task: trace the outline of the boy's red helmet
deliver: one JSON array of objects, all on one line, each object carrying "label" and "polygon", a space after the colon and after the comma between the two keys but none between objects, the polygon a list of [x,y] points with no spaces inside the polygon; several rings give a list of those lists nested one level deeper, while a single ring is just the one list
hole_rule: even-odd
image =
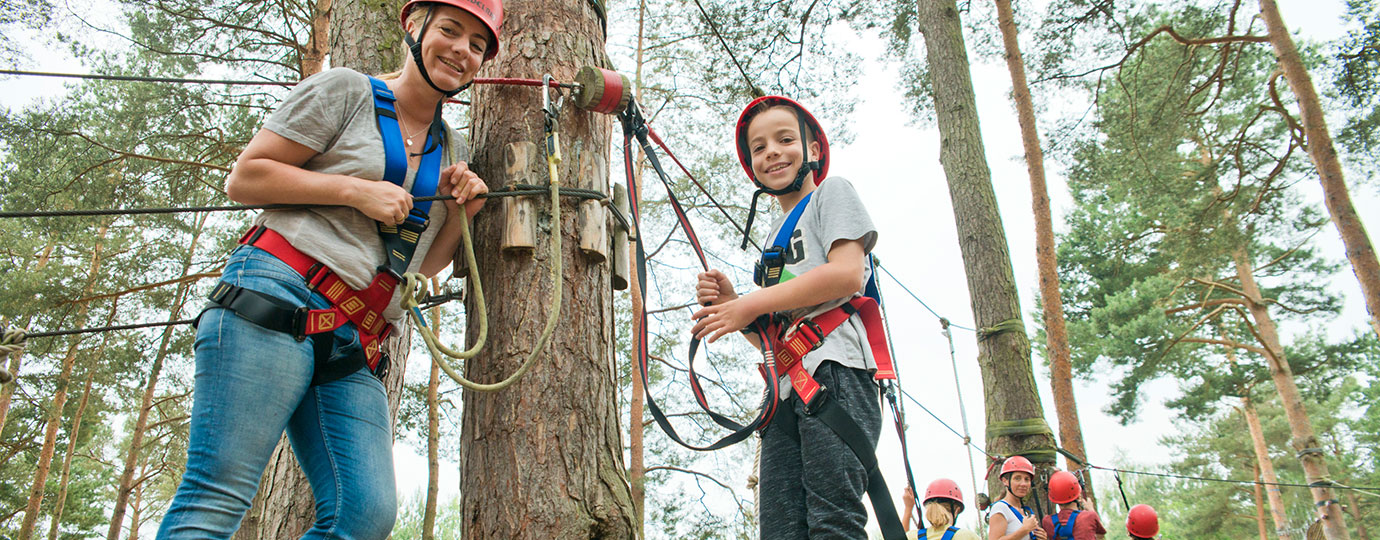
[{"label": "boy's red helmet", "polygon": [[493,39],[485,53],[484,60],[487,61],[496,56],[498,49],[499,32],[503,19],[503,7],[502,0],[410,0],[403,7],[400,13],[400,21],[405,27],[407,18],[411,11],[420,5],[427,4],[439,4],[451,6],[472,14],[482,22],[490,32]]},{"label": "boy's red helmet", "polygon": [[1073,474],[1066,471],[1057,471],[1048,479],[1048,496],[1051,501],[1058,504],[1067,504],[1077,500],[1081,493],[1081,487],[1077,478]]},{"label": "boy's red helmet", "polygon": [[1157,513],[1151,506],[1144,504],[1138,504],[1129,509],[1126,525],[1128,533],[1134,537],[1147,539],[1152,538],[1157,534],[1159,529]]},{"label": "boy's red helmet", "polygon": [[802,126],[807,128],[821,147],[816,159],[819,165],[815,180],[816,186],[827,177],[829,162],[829,147],[827,137],[817,119],[798,102],[783,96],[772,95],[754,99],[741,112],[735,127],[735,143],[740,163],[751,180],[762,188],[751,168],[751,155],[747,145],[747,129],[751,119],[748,115],[762,103],[768,103],[772,106],[781,105],[789,106],[795,109]]},{"label": "boy's red helmet", "polygon": [[935,499],[943,499],[957,503],[958,507],[957,513],[961,513],[964,508],[963,498],[961,492],[957,483],[949,479],[941,478],[933,481],[929,484],[926,490],[923,501],[926,504]]},{"label": "boy's red helmet", "polygon": [[1010,473],[1017,472],[1024,472],[1030,474],[1033,478],[1035,475],[1035,469],[1032,463],[1026,458],[1022,456],[1012,456],[1006,460],[1003,464],[999,477],[1003,477]]}]

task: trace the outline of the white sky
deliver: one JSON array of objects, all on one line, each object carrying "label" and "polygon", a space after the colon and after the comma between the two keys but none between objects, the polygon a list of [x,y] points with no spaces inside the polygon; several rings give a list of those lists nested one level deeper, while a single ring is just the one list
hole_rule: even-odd
[{"label": "white sky", "polygon": [[[869,61],[857,87],[863,98],[852,118],[853,144],[834,146],[831,174],[853,180],[881,233],[877,253],[889,269],[933,308],[959,325],[971,326],[972,318],[947,188],[938,157],[938,130],[907,126],[894,69]],[[1027,328],[1034,333],[1033,299],[1037,290],[1029,185],[1005,65],[984,59],[973,66],[986,150],[1009,242]],[[948,353],[936,319],[883,276],[882,282],[904,387],[957,429],[960,415]],[[1136,423],[1124,427],[1101,411],[1110,400],[1105,381],[1077,382],[1077,399],[1090,461],[1107,466],[1120,456],[1137,465],[1163,464],[1168,457],[1156,443],[1161,436],[1176,432],[1170,414],[1159,404],[1177,393],[1173,383],[1161,381],[1145,385],[1146,403]],[[943,475],[958,481],[968,499],[972,500],[967,458],[959,440],[914,405],[907,403],[912,462],[920,485]],[[1345,9],[1342,0],[1279,0],[1286,22],[1308,39],[1327,40],[1340,35],[1338,19]],[[955,329],[959,377],[974,442],[983,442],[983,397],[973,334]],[[1343,315],[1325,326],[1331,336],[1342,336],[1365,324],[1366,315],[1354,276],[1347,267],[1332,282],[1346,301]],[[61,79],[13,78],[0,81],[0,104],[16,108],[42,96],[60,96],[64,92]],[[401,443],[395,447],[400,497],[407,498],[426,486],[425,458]],[[904,483],[895,436],[884,429],[878,456],[884,467],[894,467],[887,480],[898,495]],[[1372,186],[1352,190],[1357,210],[1373,233],[1379,227],[1380,203]],[[1070,204],[1060,169],[1051,162],[1047,167],[1056,228]],[[45,58],[41,64],[25,67],[45,71],[85,71],[71,58]],[[1036,363],[1036,377],[1051,426],[1057,429],[1048,390],[1048,372]],[[1345,260],[1335,229],[1329,229],[1317,239],[1332,258]],[[458,485],[457,464],[446,461],[441,481],[444,496],[453,496]],[[873,38],[859,41],[858,52],[863,58],[880,58],[882,44]],[[1315,184],[1301,183],[1315,201],[1321,201]],[[971,527],[977,512],[969,510],[959,524]],[[1095,480],[1103,487],[1111,486],[1110,476],[1100,474]],[[975,464],[980,479],[985,464],[978,455]]]}]

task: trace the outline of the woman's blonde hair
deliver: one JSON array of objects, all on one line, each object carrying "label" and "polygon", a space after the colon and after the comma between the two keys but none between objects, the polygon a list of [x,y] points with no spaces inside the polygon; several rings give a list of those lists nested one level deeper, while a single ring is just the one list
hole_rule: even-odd
[{"label": "woman's blonde hair", "polygon": [[950,526],[954,521],[954,516],[947,505],[937,500],[933,500],[924,504],[925,518],[930,524],[929,530],[943,530]]}]

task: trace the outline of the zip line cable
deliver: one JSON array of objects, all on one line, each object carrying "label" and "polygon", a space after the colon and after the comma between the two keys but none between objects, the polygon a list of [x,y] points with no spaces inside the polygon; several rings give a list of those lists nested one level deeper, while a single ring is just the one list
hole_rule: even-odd
[{"label": "zip line cable", "polygon": [[[5,75],[115,81],[126,82],[142,82],[184,84],[226,85],[235,86],[272,86],[289,87],[294,86],[301,81],[239,80],[233,79],[209,79],[93,74],[30,71],[10,69],[0,69],[0,75]],[[481,84],[540,87],[547,83],[536,79],[514,78],[475,78],[472,84],[483,85]],[[578,83],[551,81],[548,86],[569,89],[581,87]]]},{"label": "zip line cable", "polygon": [[897,278],[883,265],[879,263],[877,266],[908,294],[919,303],[934,316],[953,328],[976,332],[974,328],[969,327],[953,323],[943,316],[938,313],[907,287]]},{"label": "zip line cable", "polygon": [[702,5],[699,0],[694,0],[694,3],[734,65],[735,65],[747,84],[749,92],[754,98],[764,95],[760,88],[756,85],[737,59],[732,50],[722,35],[721,35],[717,26]]}]

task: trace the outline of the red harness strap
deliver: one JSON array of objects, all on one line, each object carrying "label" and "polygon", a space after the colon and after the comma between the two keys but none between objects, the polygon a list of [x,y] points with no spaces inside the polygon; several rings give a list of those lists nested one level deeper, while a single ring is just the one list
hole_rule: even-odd
[{"label": "red harness strap", "polygon": [[802,319],[781,339],[776,347],[777,366],[790,377],[792,387],[808,407],[821,388],[805,368],[802,360],[806,354],[819,347],[826,337],[856,313],[861,316],[877,368],[874,380],[895,380],[896,376],[880,311],[880,307],[874,299],[865,296],[856,298],[836,308],[811,319]]},{"label": "red harness strap", "polygon": [[382,356],[381,343],[394,329],[382,316],[400,280],[387,272],[376,275],[369,287],[361,291],[353,290],[332,270],[295,248],[277,232],[262,226],[254,226],[241,237],[239,243],[263,249],[285,263],[306,279],[310,288],[322,294],[331,304],[331,308],[308,311],[304,333],[309,335],[333,331],[350,322],[356,325],[369,369],[375,371]]}]

